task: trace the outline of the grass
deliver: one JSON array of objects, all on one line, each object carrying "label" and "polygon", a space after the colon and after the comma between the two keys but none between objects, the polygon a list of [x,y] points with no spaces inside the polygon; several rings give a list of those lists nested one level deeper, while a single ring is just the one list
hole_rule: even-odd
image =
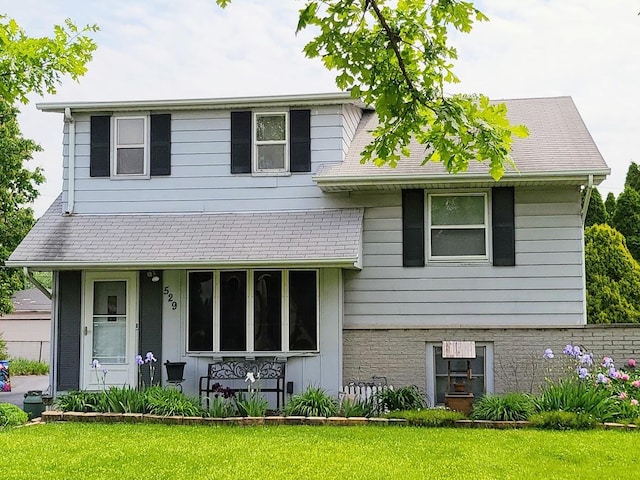
[{"label": "grass", "polygon": [[7,461],[2,466],[2,479],[30,478],[137,479],[141,478],[205,479],[268,478],[272,480],[295,478],[404,479],[503,479],[540,478],[569,479],[636,478],[640,459],[634,453],[638,440],[637,432],[596,430],[563,432],[528,430],[504,430],[392,427],[246,427],[176,426],[145,424],[110,424],[54,423],[0,431],[0,450]]}]

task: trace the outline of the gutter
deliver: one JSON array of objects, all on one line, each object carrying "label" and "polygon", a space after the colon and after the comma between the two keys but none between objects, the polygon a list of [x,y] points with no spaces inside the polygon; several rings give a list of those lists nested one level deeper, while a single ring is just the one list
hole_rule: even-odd
[{"label": "gutter", "polygon": [[24,273],[32,284],[40,291],[50,300],[52,299],[52,293],[45,287],[33,276],[33,272],[29,268],[25,267],[23,269]]},{"label": "gutter", "polygon": [[491,182],[497,185],[504,181],[525,181],[529,180],[544,181],[567,180],[586,181],[586,177],[590,177],[593,183],[594,176],[608,176],[612,171],[608,168],[594,171],[541,171],[526,173],[506,173],[498,182],[485,173],[476,175],[463,173],[457,174],[442,173],[438,174],[396,174],[392,172],[385,174],[361,175],[315,175],[311,177],[320,187],[327,186],[332,187],[357,185],[361,186],[388,185],[401,185],[410,182],[430,184],[444,183]]},{"label": "gutter", "polygon": [[585,191],[585,196],[582,208],[582,225],[585,226],[586,217],[588,212],[588,208],[590,201],[591,195],[593,188],[593,175],[589,175],[588,184]]},{"label": "gutter", "polygon": [[67,207],[65,211],[66,214],[73,214],[75,198],[75,124],[74,119],[71,114],[71,109],[67,107],[64,110],[64,121],[69,124],[68,139],[68,170],[69,168],[68,182]]},{"label": "gutter", "polygon": [[77,113],[81,113],[100,111],[134,111],[147,110],[151,111],[162,110],[189,110],[210,109],[214,110],[240,108],[254,108],[274,106],[313,106],[347,104],[353,104],[362,108],[367,108],[361,100],[352,98],[349,92],[287,95],[219,98],[207,99],[159,100],[96,102],[49,102],[35,104],[38,109],[45,112],[64,112],[67,108],[72,109]]},{"label": "gutter", "polygon": [[247,259],[218,261],[212,260],[178,261],[138,262],[133,263],[115,262],[67,261],[69,262],[51,261],[15,261],[13,266],[21,265],[25,268],[34,268],[46,270],[65,270],[82,269],[105,270],[159,270],[209,268],[247,268],[276,266],[290,268],[302,267],[311,268],[315,267],[322,268],[327,267],[361,269],[361,259],[357,257],[314,259],[304,260],[300,259],[282,260],[275,259],[265,260]]}]

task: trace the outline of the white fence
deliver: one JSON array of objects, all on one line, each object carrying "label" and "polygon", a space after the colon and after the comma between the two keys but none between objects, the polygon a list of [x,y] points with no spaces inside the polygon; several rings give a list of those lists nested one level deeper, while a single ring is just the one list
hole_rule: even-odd
[{"label": "white fence", "polygon": [[343,386],[339,396],[341,401],[344,399],[348,399],[351,401],[365,402],[369,400],[379,392],[389,390],[393,390],[393,386],[385,385],[373,385],[369,383],[351,383],[348,385]]}]

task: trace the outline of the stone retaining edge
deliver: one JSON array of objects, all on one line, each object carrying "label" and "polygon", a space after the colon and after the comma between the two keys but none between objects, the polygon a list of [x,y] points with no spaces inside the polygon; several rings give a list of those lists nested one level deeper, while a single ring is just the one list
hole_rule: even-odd
[{"label": "stone retaining edge", "polygon": [[[107,423],[156,423],[172,425],[211,425],[215,426],[226,425],[240,426],[279,425],[321,425],[344,426],[367,425],[390,425],[407,426],[411,425],[404,419],[371,418],[361,417],[312,417],[292,416],[240,417],[218,418],[204,417],[163,416],[157,415],[133,413],[113,413],[44,411],[40,419],[42,423],[62,422]],[[495,421],[466,419],[455,421],[453,427],[462,428],[519,429],[531,427],[530,421]],[[604,423],[599,427],[609,430],[615,429],[628,430],[639,429],[635,424]]]}]

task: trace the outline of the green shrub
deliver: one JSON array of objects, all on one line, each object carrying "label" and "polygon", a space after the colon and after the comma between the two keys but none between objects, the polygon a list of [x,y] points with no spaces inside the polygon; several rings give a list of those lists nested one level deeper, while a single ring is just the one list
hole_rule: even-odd
[{"label": "green shrub", "polygon": [[379,391],[374,396],[373,400],[376,409],[380,414],[385,412],[405,410],[421,410],[428,406],[424,395],[417,386],[413,385],[400,388],[396,390],[390,388]]},{"label": "green shrub", "polygon": [[340,402],[337,415],[344,417],[368,417],[371,413],[370,402],[361,402],[349,398],[345,398]]},{"label": "green shrub", "polygon": [[564,411],[546,411],[541,413],[532,415],[529,419],[532,426],[541,429],[562,430],[583,429],[594,429],[598,423],[593,417],[588,414]]},{"label": "green shrub", "polygon": [[208,411],[208,416],[215,418],[222,418],[238,416],[239,414],[235,398],[226,398],[222,395],[217,395],[210,399]]},{"label": "green shrub", "polygon": [[102,392],[72,391],[56,397],[55,405],[58,409],[64,412],[95,412],[99,411],[98,405],[100,404]]},{"label": "green shrub", "polygon": [[243,392],[238,393],[236,397],[236,405],[239,416],[260,417],[266,415],[270,403],[265,399],[263,395],[256,391],[246,394]]},{"label": "green shrub", "polygon": [[522,393],[510,393],[505,395],[499,395],[487,394],[480,398],[475,404],[471,413],[471,418],[478,420],[503,421],[514,421],[527,420],[531,415],[535,413],[535,408],[533,400],[529,395]]},{"label": "green shrub", "polygon": [[614,402],[609,391],[604,388],[599,388],[591,382],[572,377],[548,384],[538,396],[533,397],[537,412],[557,411],[571,412],[588,415],[600,421],[612,421],[615,416]]},{"label": "green shrub", "polygon": [[146,413],[165,416],[201,416],[205,413],[199,404],[199,400],[188,397],[178,390],[165,388],[158,386],[154,386],[143,391],[146,404]]},{"label": "green shrub", "polygon": [[105,413],[107,412],[116,413],[144,413],[146,409],[146,395],[142,392],[130,387],[118,387],[112,386],[103,392],[98,397],[97,411]]},{"label": "green shrub", "polygon": [[21,358],[12,358],[10,365],[10,371],[11,375],[47,375],[49,372],[49,367],[46,363],[38,361]]},{"label": "green shrub", "polygon": [[325,417],[336,416],[338,409],[338,404],[336,399],[330,396],[322,389],[315,387],[309,387],[304,392],[292,396],[283,409],[284,414],[290,416],[302,416]]},{"label": "green shrub", "polygon": [[441,408],[431,408],[433,409],[395,411],[382,415],[386,418],[390,418],[405,419],[410,425],[428,427],[441,427],[454,425],[455,421],[467,418],[463,413]]},{"label": "green shrub", "polygon": [[12,404],[6,403],[0,403],[0,428],[5,427],[15,426],[22,425],[26,423],[28,419],[28,414],[18,407]]}]

